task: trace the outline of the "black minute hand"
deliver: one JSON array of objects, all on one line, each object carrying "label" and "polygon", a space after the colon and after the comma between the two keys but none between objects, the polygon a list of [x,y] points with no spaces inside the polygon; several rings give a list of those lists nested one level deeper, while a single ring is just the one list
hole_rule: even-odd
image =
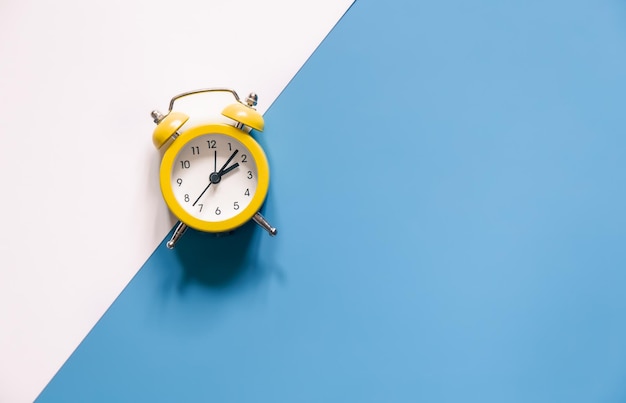
[{"label": "black minute hand", "polygon": [[226,174],[239,166],[239,163],[235,163],[229,167],[225,169],[221,172],[221,176],[224,176]]},{"label": "black minute hand", "polygon": [[236,149],[233,153],[228,159],[224,165],[223,165],[218,173],[221,176],[224,172],[226,168],[238,152],[238,149]]},{"label": "black minute hand", "polygon": [[[207,186],[198,197],[192,205],[195,206],[208,189],[212,183],[217,183],[223,174],[230,172],[230,171],[235,168],[240,164],[236,163],[227,169],[227,165],[231,162],[238,152],[237,148],[222,167],[219,172],[214,173],[212,176],[216,174],[217,178],[215,181],[211,180]],[[214,162],[216,165],[217,150],[215,153],[215,158]]]}]

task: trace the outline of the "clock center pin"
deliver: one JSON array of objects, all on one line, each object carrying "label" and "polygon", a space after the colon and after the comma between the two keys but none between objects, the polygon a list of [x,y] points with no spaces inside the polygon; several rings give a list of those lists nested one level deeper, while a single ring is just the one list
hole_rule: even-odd
[{"label": "clock center pin", "polygon": [[221,175],[219,173],[215,172],[213,172],[210,176],[209,178],[211,183],[214,184],[215,184],[219,183],[221,179]]}]

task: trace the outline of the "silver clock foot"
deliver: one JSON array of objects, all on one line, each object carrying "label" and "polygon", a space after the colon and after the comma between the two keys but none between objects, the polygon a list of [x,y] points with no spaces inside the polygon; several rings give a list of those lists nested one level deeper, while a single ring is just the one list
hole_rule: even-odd
[{"label": "silver clock foot", "polygon": [[255,222],[269,233],[269,235],[274,236],[277,234],[277,229],[271,226],[267,220],[258,212],[251,218],[255,221]]},{"label": "silver clock foot", "polygon": [[172,249],[173,249],[175,245],[180,239],[184,234],[188,227],[187,225],[181,222],[179,222],[170,240],[166,243],[167,248]]}]

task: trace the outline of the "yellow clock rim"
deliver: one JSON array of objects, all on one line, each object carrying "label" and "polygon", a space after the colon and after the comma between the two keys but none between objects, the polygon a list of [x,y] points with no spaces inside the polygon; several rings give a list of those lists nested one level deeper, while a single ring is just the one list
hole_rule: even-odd
[{"label": "yellow clock rim", "polygon": [[[201,231],[217,233],[230,231],[241,226],[250,220],[260,209],[266,197],[269,186],[269,166],[266,155],[260,145],[248,134],[232,126],[224,124],[211,124],[193,127],[182,133],[170,146],[166,151],[163,157],[160,168],[160,185],[162,194],[167,205],[171,211],[180,221],[193,228]],[[257,165],[257,173],[258,179],[256,191],[247,207],[234,217],[223,221],[211,222],[201,220],[189,214],[179,203],[176,199],[171,184],[171,172],[177,156],[182,148],[194,139],[205,134],[220,134],[232,137],[246,146]]]}]

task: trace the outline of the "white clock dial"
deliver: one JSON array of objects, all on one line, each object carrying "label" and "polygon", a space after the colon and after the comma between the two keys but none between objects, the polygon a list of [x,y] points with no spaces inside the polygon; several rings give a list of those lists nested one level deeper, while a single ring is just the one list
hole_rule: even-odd
[{"label": "white clock dial", "polygon": [[185,144],[176,157],[173,166],[171,174],[171,185],[175,197],[177,201],[187,213],[201,220],[209,222],[217,222],[227,220],[241,213],[250,203],[257,189],[257,166],[249,149],[240,142],[232,137],[220,134],[206,134],[197,137]]}]

